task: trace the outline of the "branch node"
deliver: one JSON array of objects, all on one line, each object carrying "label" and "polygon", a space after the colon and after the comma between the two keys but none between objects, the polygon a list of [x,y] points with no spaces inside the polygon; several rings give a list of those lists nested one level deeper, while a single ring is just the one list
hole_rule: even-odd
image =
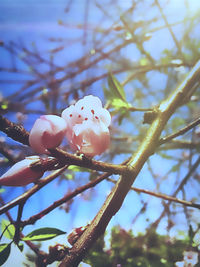
[{"label": "branch node", "polygon": [[158,111],[157,108],[154,108],[154,110],[150,111],[144,113],[143,120],[143,124],[152,124],[152,122],[156,119],[158,115]]}]

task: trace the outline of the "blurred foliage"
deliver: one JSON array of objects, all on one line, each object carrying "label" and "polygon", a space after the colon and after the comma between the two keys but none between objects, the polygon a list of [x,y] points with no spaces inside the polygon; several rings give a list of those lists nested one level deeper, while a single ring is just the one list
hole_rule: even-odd
[{"label": "blurred foliage", "polygon": [[124,266],[129,267],[174,267],[176,262],[182,260],[183,256],[183,252],[186,250],[197,251],[197,247],[195,247],[189,236],[185,235],[184,239],[180,240],[173,238],[170,239],[169,236],[162,236],[156,233],[157,232],[153,229],[148,230],[145,234],[139,234],[135,236],[130,229],[130,231],[126,231],[118,226],[112,228],[111,234],[109,242],[110,249],[106,248],[103,237],[97,241],[90,251],[88,255],[84,261],[92,266],[99,267],[103,266],[108,267]]}]

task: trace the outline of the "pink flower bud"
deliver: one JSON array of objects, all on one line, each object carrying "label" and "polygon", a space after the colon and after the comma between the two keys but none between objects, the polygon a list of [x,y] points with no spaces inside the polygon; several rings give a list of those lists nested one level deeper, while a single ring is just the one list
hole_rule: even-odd
[{"label": "pink flower bud", "polygon": [[66,131],[66,123],[64,119],[58,116],[54,115],[45,115],[43,116],[42,116],[38,119],[35,122],[32,129],[31,129],[29,138],[29,142],[32,149],[38,153],[48,153],[47,149],[50,148],[54,148],[60,145],[65,135]]},{"label": "pink flower bud", "polygon": [[64,118],[67,123],[67,129],[66,136],[69,142],[72,149],[77,150],[85,155],[90,156],[98,155],[102,153],[109,147],[110,141],[110,135],[108,127],[111,122],[111,118],[110,114],[107,110],[103,108],[100,99],[91,95],[89,95],[80,100],[74,105],[72,105],[64,110],[62,113],[62,117]]},{"label": "pink flower bud", "polygon": [[9,186],[23,186],[36,181],[43,176],[44,172],[42,171],[36,171],[31,169],[30,166],[32,164],[39,160],[39,157],[33,156],[32,157],[28,157],[23,160],[18,162],[11,167],[7,172],[0,177],[0,185]]}]

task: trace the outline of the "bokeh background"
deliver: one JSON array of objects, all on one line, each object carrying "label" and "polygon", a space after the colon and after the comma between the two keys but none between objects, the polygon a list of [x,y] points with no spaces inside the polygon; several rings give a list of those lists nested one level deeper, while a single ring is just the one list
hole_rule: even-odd
[{"label": "bokeh background", "polygon": [[[177,87],[200,57],[200,3],[196,0],[162,0],[122,1],[62,0],[58,1],[18,0],[0,0],[0,106],[2,115],[13,122],[20,123],[29,131],[37,118],[43,114],[59,114],[69,105],[86,95],[92,94],[99,97],[112,114],[111,137],[111,148],[96,159],[117,164],[121,163],[136,151],[149,126],[143,123],[143,111],[132,112],[122,105],[112,102],[113,98],[107,93],[110,89],[107,81],[108,73],[112,73],[124,87],[127,102],[138,109],[155,107]],[[181,183],[199,156],[199,130],[198,126],[186,134],[163,146],[148,160],[133,186],[162,194],[173,195],[179,187],[175,197],[198,203],[200,194],[199,183],[200,179],[198,166],[191,174],[188,180],[180,187]],[[111,221],[107,230],[106,245],[109,249],[109,238],[112,227],[117,225],[126,230],[131,230],[135,235],[146,232],[154,226],[158,234],[184,239],[191,228],[198,233],[199,225],[199,210],[131,190],[127,196],[121,209]],[[56,227],[69,233],[73,228],[86,225],[94,217],[112,188],[113,182],[105,180],[95,187],[88,190],[50,213],[34,224],[24,228],[24,234],[41,227]],[[99,174],[72,168],[39,191],[28,200],[23,211],[24,220],[44,209],[69,192],[95,178]],[[0,174],[4,173],[15,162],[35,153],[30,149],[0,133]],[[199,99],[200,93],[199,88],[184,106],[180,107],[167,124],[162,136],[176,132],[199,116]],[[1,198],[6,203],[29,189],[31,185],[21,188],[12,188],[6,187],[1,189]],[[41,243],[44,250],[57,242],[66,243],[66,236]],[[19,253],[12,252],[9,260],[17,262],[25,261]],[[13,208],[9,212],[15,221],[17,214],[17,208]],[[70,150],[65,140],[61,146],[68,151]],[[0,217],[7,220],[6,213]],[[115,181],[119,177],[112,175]],[[199,241],[195,241],[197,246]]]}]

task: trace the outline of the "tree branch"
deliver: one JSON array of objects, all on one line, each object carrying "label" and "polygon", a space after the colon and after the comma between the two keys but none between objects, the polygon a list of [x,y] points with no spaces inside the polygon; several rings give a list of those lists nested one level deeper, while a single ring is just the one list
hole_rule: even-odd
[{"label": "tree branch", "polygon": [[129,172],[121,176],[104,203],[100,210],[91,223],[74,245],[70,251],[71,252],[67,255],[59,266],[61,267],[72,266],[77,266],[93,243],[97,240],[100,235],[104,233],[107,225],[111,219],[120,208],[126,196],[130,189],[132,184],[135,180],[138,174],[149,157],[154,153],[156,148],[159,143],[160,135],[167,122],[171,116],[175,111],[177,107],[179,107],[184,95],[188,94],[188,91],[191,91],[193,87],[199,79],[200,73],[200,61],[198,61],[182,84],[165,100],[161,104],[158,110],[158,113],[156,118],[153,122],[148,131],[145,138],[139,147],[137,152],[133,154],[130,160],[126,165],[132,167],[134,171],[133,173]]}]

